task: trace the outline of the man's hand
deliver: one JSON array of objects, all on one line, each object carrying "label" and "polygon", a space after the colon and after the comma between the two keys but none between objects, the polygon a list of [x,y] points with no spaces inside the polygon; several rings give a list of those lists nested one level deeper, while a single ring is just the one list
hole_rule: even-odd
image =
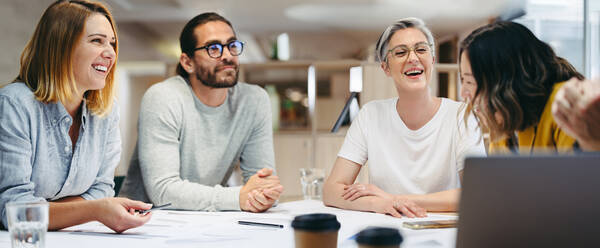
[{"label": "man's hand", "polygon": [[278,177],[272,174],[273,170],[269,168],[263,168],[256,173],[255,175],[251,176],[247,183],[241,188],[239,198],[240,208],[245,211],[256,212],[263,212],[270,208],[279,198],[283,191],[283,187],[280,183]]},{"label": "man's hand", "polygon": [[600,121],[600,80],[594,81],[580,81],[574,78],[565,83],[558,92],[552,105],[552,112],[555,120],[562,130],[570,136],[578,140],[581,147],[587,150],[595,150],[600,151]]},{"label": "man's hand", "polygon": [[283,186],[280,185],[273,188],[266,189],[261,191],[255,190],[249,193],[246,202],[241,206],[243,206],[242,210],[253,212],[263,212],[267,210],[274,205],[277,200],[278,200],[280,196],[283,191]]},{"label": "man's hand", "polygon": [[150,220],[152,213],[149,213],[140,215],[135,212],[135,210],[145,210],[150,209],[152,205],[144,203],[140,201],[135,201],[125,198],[102,198],[104,199],[95,200],[94,205],[95,209],[91,211],[96,214],[95,219],[108,227],[118,233],[120,233],[128,229],[140,226],[144,224]]}]

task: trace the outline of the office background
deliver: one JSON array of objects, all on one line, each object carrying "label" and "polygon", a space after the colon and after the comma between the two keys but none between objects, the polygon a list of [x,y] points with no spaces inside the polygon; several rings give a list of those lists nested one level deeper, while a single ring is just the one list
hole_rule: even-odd
[{"label": "office background", "polygon": [[[472,30],[497,18],[512,18],[528,27],[541,39],[549,43],[554,49],[588,77],[600,78],[600,0],[424,0],[420,1],[398,0],[308,0],[257,0],[253,1],[231,0],[106,0],[114,15],[117,24],[120,46],[117,78],[119,85],[119,103],[121,111],[121,132],[123,140],[123,155],[115,175],[125,175],[136,139],[137,113],[142,95],[149,86],[172,75],[180,53],[178,39],[181,29],[189,19],[201,12],[214,11],[223,15],[231,21],[240,40],[246,41],[245,53],[239,58],[242,64],[240,76],[243,81],[272,87],[271,97],[279,99],[274,104],[280,108],[274,114],[277,118],[274,135],[277,168],[288,195],[300,195],[298,169],[302,167],[319,167],[329,172],[345,133],[344,129],[335,134],[328,132],[349,95],[350,67],[361,67],[363,88],[360,99],[361,104],[369,100],[396,95],[392,83],[383,76],[373,58],[374,43],[382,30],[396,19],[411,16],[423,18],[436,36],[438,65],[432,88],[432,94],[458,99],[457,44]],[[42,13],[53,0],[2,0],[0,4],[0,32],[2,36],[0,47],[4,53],[0,58],[0,85],[10,82],[18,72],[20,54]],[[367,175],[362,174],[359,180],[367,180]]]}]

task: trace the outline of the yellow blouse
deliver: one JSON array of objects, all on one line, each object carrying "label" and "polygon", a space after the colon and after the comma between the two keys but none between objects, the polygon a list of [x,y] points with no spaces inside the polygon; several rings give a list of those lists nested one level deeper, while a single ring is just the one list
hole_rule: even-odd
[{"label": "yellow blouse", "polygon": [[[573,151],[573,146],[576,140],[565,133],[560,129],[554,120],[551,110],[551,107],[557,92],[564,84],[564,82],[555,84],[552,92],[545,106],[538,124],[527,128],[525,130],[517,132],[519,148],[519,153],[523,155],[538,153],[554,153],[559,152],[563,153]],[[501,154],[510,153],[510,150],[507,145],[507,138],[496,142],[489,143],[489,154]]]}]

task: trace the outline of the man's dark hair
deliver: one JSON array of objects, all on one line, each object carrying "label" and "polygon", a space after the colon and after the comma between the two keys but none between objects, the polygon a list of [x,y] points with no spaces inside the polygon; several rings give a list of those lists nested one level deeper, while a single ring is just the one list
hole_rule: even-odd
[{"label": "man's dark hair", "polygon": [[[194,54],[194,50],[197,45],[197,40],[194,34],[194,31],[196,27],[212,21],[220,21],[226,23],[234,30],[230,22],[219,14],[212,12],[208,12],[198,15],[189,21],[184,27],[180,36],[180,46],[182,53],[186,53],[188,57],[192,58]],[[177,74],[185,78],[189,76],[180,63],[179,63],[176,70]]]}]

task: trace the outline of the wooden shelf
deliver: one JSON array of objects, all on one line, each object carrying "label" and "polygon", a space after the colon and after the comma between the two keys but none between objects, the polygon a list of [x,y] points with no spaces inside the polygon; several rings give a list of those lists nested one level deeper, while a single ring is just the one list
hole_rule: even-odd
[{"label": "wooden shelf", "polygon": [[260,63],[245,63],[240,65],[242,69],[255,70],[259,70],[282,69],[297,69],[308,68],[313,62],[314,61],[309,61],[300,60],[296,61],[271,61]]},{"label": "wooden shelf", "polygon": [[335,60],[329,61],[325,60],[321,61],[317,60],[313,61],[307,60],[278,61],[269,61],[261,63],[245,63],[240,65],[243,69],[259,70],[263,69],[267,70],[274,69],[300,69],[304,68],[308,69],[309,66],[313,65],[320,69],[342,69],[354,66],[359,66],[365,61],[350,59],[347,60]]},{"label": "wooden shelf", "polygon": [[456,72],[460,69],[459,68],[458,64],[452,63],[438,63],[433,65],[438,72]]},{"label": "wooden shelf", "polygon": [[[303,130],[280,130],[274,131],[273,135],[303,135],[312,136],[311,131],[310,129],[307,129]],[[330,131],[326,130],[318,130],[316,134],[316,135],[321,137],[330,136],[334,137],[341,136],[345,137],[348,128],[349,127],[345,126],[339,129],[337,133],[331,133]]]}]

